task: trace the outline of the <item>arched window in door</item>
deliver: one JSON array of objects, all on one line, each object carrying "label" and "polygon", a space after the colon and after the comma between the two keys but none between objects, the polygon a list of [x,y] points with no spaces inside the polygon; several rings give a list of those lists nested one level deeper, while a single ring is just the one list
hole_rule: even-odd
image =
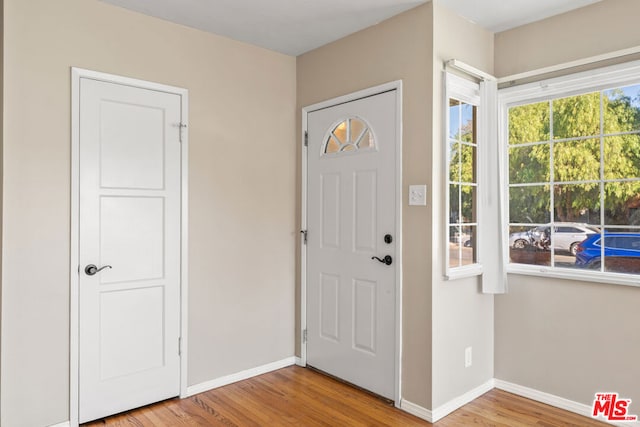
[{"label": "arched window in door", "polygon": [[365,149],[371,149],[375,148],[375,142],[373,133],[368,125],[363,120],[356,117],[350,117],[336,124],[326,137],[322,154],[331,154],[343,152],[350,152]]}]

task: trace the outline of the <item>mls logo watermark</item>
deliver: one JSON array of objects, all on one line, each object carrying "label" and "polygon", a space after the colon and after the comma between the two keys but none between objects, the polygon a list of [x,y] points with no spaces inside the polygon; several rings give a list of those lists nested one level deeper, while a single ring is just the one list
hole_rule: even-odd
[{"label": "mls logo watermark", "polygon": [[619,398],[618,393],[596,393],[592,411],[592,417],[603,416],[606,420],[611,421],[632,422],[638,419],[637,415],[629,415],[629,407],[631,403],[631,399],[625,399]]}]

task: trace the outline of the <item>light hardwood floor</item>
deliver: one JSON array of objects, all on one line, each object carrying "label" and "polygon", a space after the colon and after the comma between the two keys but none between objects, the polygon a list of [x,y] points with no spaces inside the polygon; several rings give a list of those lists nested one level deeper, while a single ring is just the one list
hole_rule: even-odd
[{"label": "light hardwood floor", "polygon": [[[371,395],[309,369],[292,366],[181,400],[173,399],[86,424],[87,427],[108,426],[162,427],[169,426],[394,426],[426,426],[433,425],[397,409]],[[586,427],[607,425],[578,415],[494,389],[434,424],[437,427],[452,427],[472,425],[504,427],[537,426],[543,427],[574,426]]]}]

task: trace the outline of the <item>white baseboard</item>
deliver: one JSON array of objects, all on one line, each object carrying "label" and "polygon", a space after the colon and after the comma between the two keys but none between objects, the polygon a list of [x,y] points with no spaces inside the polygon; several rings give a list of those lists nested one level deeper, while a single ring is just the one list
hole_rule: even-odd
[{"label": "white baseboard", "polygon": [[302,362],[302,358],[296,356],[295,359],[295,365],[303,367],[307,367],[305,366],[307,365]]},{"label": "white baseboard", "polygon": [[225,376],[198,384],[192,386],[188,386],[186,395],[183,397],[188,397],[220,387],[266,373],[296,364],[296,358],[292,356],[278,361]]},{"label": "white baseboard", "polygon": [[[592,419],[592,410],[591,406],[566,399],[558,396],[516,384],[501,380],[495,379],[495,388],[546,404],[587,417]],[[603,422],[620,427],[640,427],[640,422],[610,422],[601,418],[597,418],[597,420]],[[632,409],[633,414],[640,412],[637,407]]]},{"label": "white baseboard", "polygon": [[432,411],[429,410],[411,402],[401,398],[400,409],[410,414],[427,421],[427,422],[433,423]]},{"label": "white baseboard", "polygon": [[[427,409],[404,399],[401,400],[400,408],[406,412],[425,420],[431,423],[435,423],[461,407],[472,401],[494,388],[502,390],[533,400],[590,418],[591,418],[592,410],[591,406],[573,401],[544,392],[523,386],[496,379],[492,379],[478,387],[446,403],[433,410]],[[619,427],[640,427],[640,422],[609,422],[601,418],[597,418],[597,420]],[[630,410],[634,415],[640,413],[637,407]]]},{"label": "white baseboard", "polygon": [[434,423],[450,414],[451,413],[481,396],[494,388],[494,380],[490,378],[490,380],[479,386],[456,398],[455,398],[433,410],[432,413],[433,419],[432,423]]},{"label": "white baseboard", "polygon": [[50,427],[70,427],[70,422],[68,421],[66,421],[64,422],[49,426]]},{"label": "white baseboard", "polygon": [[429,410],[404,399],[401,400],[400,409],[425,420],[431,423],[434,423],[489,391],[494,388],[494,380],[492,379],[485,383],[454,399],[442,405],[434,410]]}]

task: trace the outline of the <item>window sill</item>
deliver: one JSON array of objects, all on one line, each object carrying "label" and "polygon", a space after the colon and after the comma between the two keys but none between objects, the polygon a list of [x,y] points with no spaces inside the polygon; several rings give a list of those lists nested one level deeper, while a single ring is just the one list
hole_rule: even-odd
[{"label": "window sill", "polygon": [[481,276],[483,273],[483,268],[481,264],[472,264],[472,265],[450,269],[446,270],[445,279],[448,280],[455,280],[460,279],[477,276]]},{"label": "window sill", "polygon": [[543,266],[532,266],[509,264],[507,267],[507,273],[532,276],[562,279],[577,281],[629,286],[640,287],[640,275],[636,275],[615,273],[603,273],[591,271],[556,268],[552,268]]}]

